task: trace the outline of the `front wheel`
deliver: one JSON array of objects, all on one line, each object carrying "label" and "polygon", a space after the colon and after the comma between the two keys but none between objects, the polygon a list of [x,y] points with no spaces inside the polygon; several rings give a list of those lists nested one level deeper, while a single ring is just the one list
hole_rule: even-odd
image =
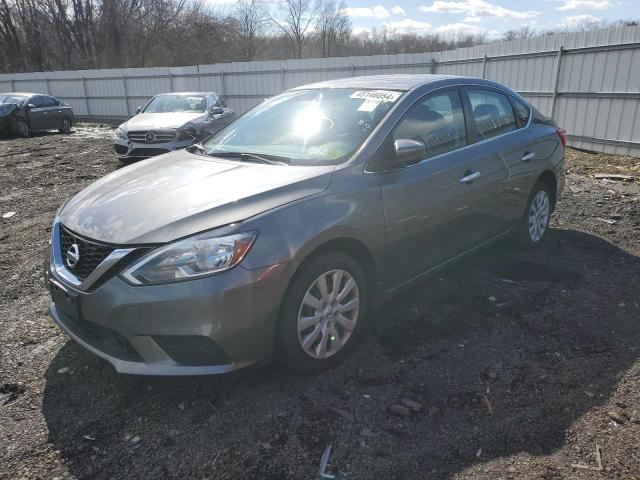
[{"label": "front wheel", "polygon": [[69,118],[65,117],[63,120],[62,124],[58,130],[61,133],[67,134],[71,132],[72,124],[71,120]]},{"label": "front wheel", "polygon": [[549,224],[552,202],[552,195],[549,186],[544,182],[539,180],[534,186],[530,195],[525,212],[523,217],[516,227],[515,238],[517,245],[524,248],[535,248],[541,244],[543,240]]},{"label": "front wheel", "polygon": [[30,132],[30,130],[28,124],[23,120],[17,120],[13,126],[13,130],[15,134],[19,136],[24,138],[29,136]]},{"label": "front wheel", "polygon": [[363,328],[368,308],[368,287],[365,276],[359,264],[351,257],[342,253],[330,253],[318,257],[310,261],[293,279],[286,295],[278,327],[277,336],[279,359],[284,366],[301,373],[309,374],[320,373],[337,363],[349,352]]}]

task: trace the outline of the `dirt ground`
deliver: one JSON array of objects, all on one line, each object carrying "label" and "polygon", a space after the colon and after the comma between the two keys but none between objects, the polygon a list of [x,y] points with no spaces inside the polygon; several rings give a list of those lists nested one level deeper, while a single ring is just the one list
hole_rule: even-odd
[{"label": "dirt ground", "polygon": [[[151,378],[117,375],[110,365],[68,340],[45,314],[50,301],[42,280],[42,260],[55,210],[68,197],[119,166],[111,151],[111,128],[80,124],[70,136],[51,133],[27,139],[0,139],[0,213],[17,212],[0,223],[0,478],[5,479],[318,479],[321,457],[327,446],[332,445],[327,472],[337,479],[640,479],[640,180],[625,182],[594,179],[593,173],[640,174],[640,159],[567,150],[568,185],[542,249],[524,254],[500,244],[398,296],[378,312],[371,333],[342,365],[317,377],[301,377],[275,366],[206,378]],[[422,409],[404,418],[388,411],[404,398],[421,403]]]}]

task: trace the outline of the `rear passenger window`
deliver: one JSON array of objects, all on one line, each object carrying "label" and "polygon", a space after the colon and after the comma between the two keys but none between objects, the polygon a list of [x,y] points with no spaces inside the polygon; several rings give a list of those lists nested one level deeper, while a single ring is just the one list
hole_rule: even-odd
[{"label": "rear passenger window", "polygon": [[51,107],[56,106],[58,105],[58,101],[52,97],[46,96],[42,96],[43,107]]},{"label": "rear passenger window", "polygon": [[393,140],[402,139],[410,139],[419,141],[424,143],[426,147],[426,159],[435,156],[466,146],[466,132],[463,112],[459,95],[457,91],[449,92],[429,95],[411,107],[397,126],[393,134]]},{"label": "rear passenger window", "polygon": [[506,95],[500,93],[495,91],[479,89],[468,89],[468,95],[472,110],[472,116],[475,123],[479,140],[487,139],[512,131],[516,129],[516,123],[513,109]]},{"label": "rear passenger window", "polygon": [[519,123],[519,127],[523,127],[528,124],[530,113],[530,107],[517,99],[513,97],[511,97],[512,102],[515,108],[515,113]]}]

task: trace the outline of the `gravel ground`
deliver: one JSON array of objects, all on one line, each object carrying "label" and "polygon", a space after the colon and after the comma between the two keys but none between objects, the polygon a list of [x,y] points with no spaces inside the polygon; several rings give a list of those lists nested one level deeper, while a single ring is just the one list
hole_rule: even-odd
[{"label": "gravel ground", "polygon": [[[542,249],[528,255],[499,244],[389,301],[378,313],[370,334],[342,365],[317,377],[303,378],[273,365],[225,376],[198,378],[151,378],[117,375],[110,365],[66,339],[46,315],[49,299],[41,277],[41,265],[54,213],[63,200],[119,166],[110,149],[111,128],[83,124],[72,135],[44,134],[28,139],[0,139],[0,213],[17,212],[0,223],[0,479],[42,478],[125,479],[143,478],[246,479],[316,479],[323,450],[332,445],[327,471],[339,479],[640,479],[640,181],[621,182],[594,179],[594,172],[640,175],[640,159],[567,151],[568,185]],[[418,402],[422,408],[404,417],[388,411],[403,398]],[[602,471],[574,467],[572,463],[598,469],[598,450]]]}]

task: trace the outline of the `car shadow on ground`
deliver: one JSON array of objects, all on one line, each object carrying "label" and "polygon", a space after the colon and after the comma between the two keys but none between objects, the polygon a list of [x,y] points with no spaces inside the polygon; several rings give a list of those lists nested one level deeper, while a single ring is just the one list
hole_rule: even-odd
[{"label": "car shadow on ground", "polygon": [[[219,377],[181,378],[149,378],[117,375],[110,366],[69,341],[57,354],[46,373],[43,409],[52,445],[61,452],[71,473],[80,478],[129,478],[304,479],[317,478],[319,460],[327,444],[334,445],[329,470],[339,478],[362,479],[385,478],[447,478],[471,466],[525,452],[534,455],[550,454],[564,445],[565,431],[588,411],[610,399],[622,374],[634,363],[640,340],[637,318],[639,310],[624,293],[638,291],[640,259],[593,235],[571,230],[552,230],[542,249],[527,255],[497,245],[414,287],[386,303],[377,314],[371,333],[343,364],[316,377],[300,377],[273,365]],[[407,418],[394,416],[386,409],[404,396],[424,404],[423,410]],[[547,478],[556,478],[551,466]],[[57,373],[66,366],[72,373]]]}]

